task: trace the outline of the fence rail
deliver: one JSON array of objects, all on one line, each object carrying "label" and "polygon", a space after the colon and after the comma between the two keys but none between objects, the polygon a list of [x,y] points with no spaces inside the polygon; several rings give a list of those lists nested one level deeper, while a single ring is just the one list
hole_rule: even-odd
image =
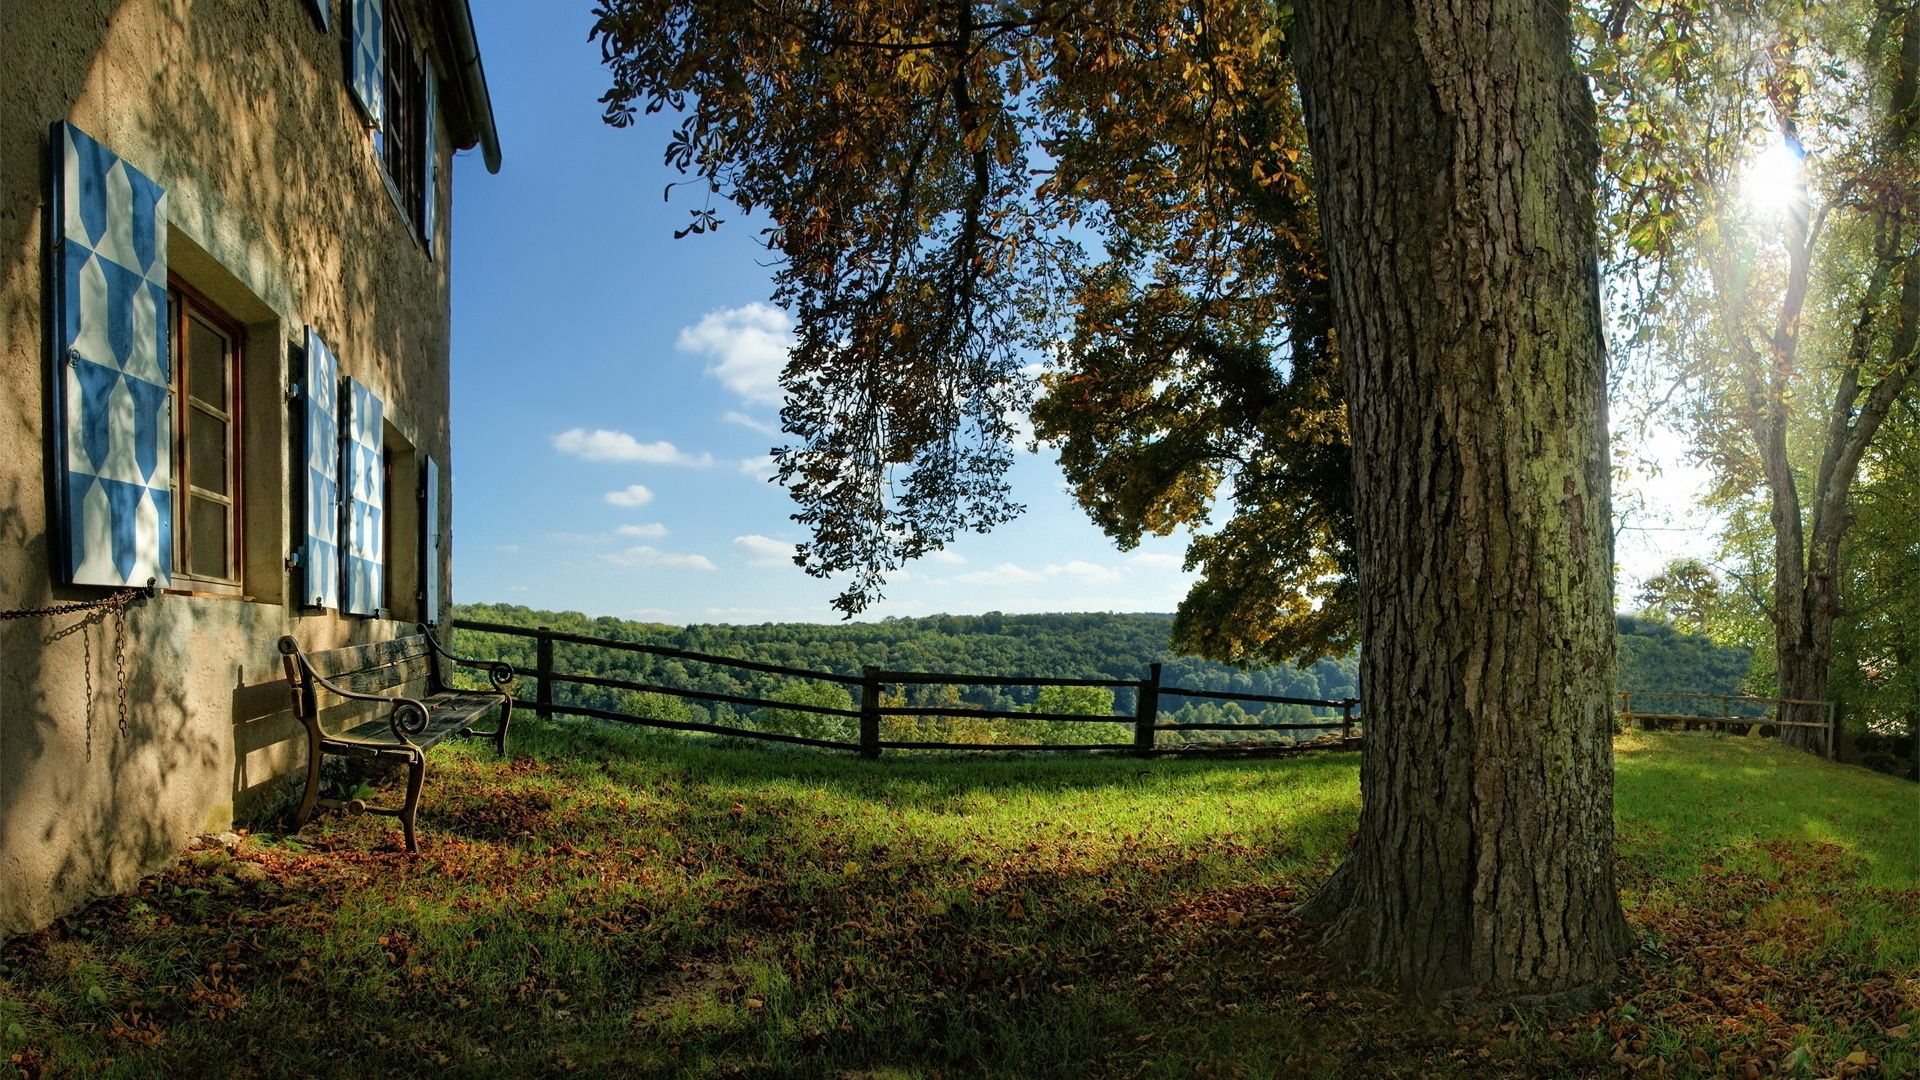
[{"label": "fence rail", "polygon": [[[1690,727],[1695,724],[1732,728],[1770,727],[1778,731],[1790,728],[1814,729],[1823,732],[1826,756],[1831,760],[1837,756],[1836,709],[1833,701],[1720,694],[1686,691],[1623,690],[1615,693],[1620,700],[1620,726],[1638,722],[1645,728],[1676,725]],[[1719,714],[1684,712],[1674,708],[1634,708],[1635,697],[1657,701],[1717,702],[1724,706]],[[1823,709],[1825,718],[1817,721],[1786,719],[1789,709]],[[1751,711],[1735,711],[1748,706]]]},{"label": "fence rail", "polygon": [[[656,728],[716,734],[855,752],[877,758],[883,750],[946,750],[1126,752],[1145,756],[1284,753],[1313,749],[1355,749],[1364,733],[1356,699],[1317,699],[1163,686],[1157,662],[1143,679],[1075,678],[897,671],[866,666],[858,676],[753,661],[649,644],[546,629],[455,618],[450,625],[456,630],[530,639],[536,644],[530,704],[539,716],[571,715]],[[555,670],[554,645],[581,645],[859,688],[859,706],[849,709]],[[848,718],[858,721],[858,742],[813,737],[727,724],[668,719],[559,701],[553,690],[563,684],[663,695],[721,704]],[[1031,712],[946,705],[882,705],[885,687],[913,685],[1009,687],[1082,687],[1135,690],[1135,710],[1130,714],[1091,715]],[[882,738],[881,719],[928,716],[972,719],[1114,724],[1132,727],[1132,741],[1089,743],[978,743],[931,739]],[[1336,709],[1339,718],[1312,722],[1240,723],[1162,721],[1159,706],[1162,696]],[[1339,740],[1302,743],[1256,742],[1160,745],[1159,732],[1231,731],[1258,734],[1338,730]]]}]

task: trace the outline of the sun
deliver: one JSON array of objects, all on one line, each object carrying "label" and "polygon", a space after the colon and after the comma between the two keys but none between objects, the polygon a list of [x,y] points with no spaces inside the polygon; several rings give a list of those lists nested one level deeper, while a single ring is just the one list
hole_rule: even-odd
[{"label": "sun", "polygon": [[1798,141],[1789,136],[1776,135],[1765,143],[1749,161],[1742,177],[1742,193],[1746,203],[1758,213],[1776,215],[1788,209],[1797,199],[1804,198],[1805,172],[1805,150]]}]

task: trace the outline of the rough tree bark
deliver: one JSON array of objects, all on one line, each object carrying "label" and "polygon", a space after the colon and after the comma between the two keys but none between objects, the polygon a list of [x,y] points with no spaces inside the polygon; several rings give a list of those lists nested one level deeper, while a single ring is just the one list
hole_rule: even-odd
[{"label": "rough tree bark", "polygon": [[1360,825],[1348,859],[1302,913],[1325,924],[1329,948],[1424,996],[1480,990],[1508,999],[1585,999],[1609,981],[1629,940],[1614,886],[1611,713],[1615,666],[1604,353],[1597,293],[1593,103],[1572,61],[1567,6],[1526,0],[1317,0],[1301,3],[1293,36],[1330,261],[1355,463],[1365,750]]}]

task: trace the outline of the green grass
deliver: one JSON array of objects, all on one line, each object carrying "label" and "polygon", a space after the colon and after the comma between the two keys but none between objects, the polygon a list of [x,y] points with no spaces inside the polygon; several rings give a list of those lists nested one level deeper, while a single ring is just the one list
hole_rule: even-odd
[{"label": "green grass", "polygon": [[782,753],[591,726],[526,722],[507,764],[468,748],[431,761],[420,857],[403,855],[389,820],[325,818],[296,839],[253,834],[237,852],[196,851],[137,889],[0,949],[0,1060],[27,1074],[489,1075],[1285,1075],[1372,1076],[1611,1075],[1661,1067],[1676,1075],[1920,1073],[1920,925],[1920,788],[1745,738],[1630,734],[1618,741],[1622,894],[1641,940],[1607,1009],[1579,1015],[1404,1006],[1332,965],[1288,912],[1335,865],[1358,811],[1353,754],[1260,761],[921,757],[868,762],[807,752]]}]

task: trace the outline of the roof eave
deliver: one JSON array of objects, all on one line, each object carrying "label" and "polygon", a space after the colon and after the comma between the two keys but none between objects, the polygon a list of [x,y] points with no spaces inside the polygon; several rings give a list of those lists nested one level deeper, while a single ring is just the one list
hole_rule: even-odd
[{"label": "roof eave", "polygon": [[501,165],[501,150],[488,88],[468,0],[445,0],[444,4],[454,49],[454,64],[467,112],[468,130],[472,137],[462,148],[469,148],[477,143],[481,148],[488,173],[498,173]]}]

